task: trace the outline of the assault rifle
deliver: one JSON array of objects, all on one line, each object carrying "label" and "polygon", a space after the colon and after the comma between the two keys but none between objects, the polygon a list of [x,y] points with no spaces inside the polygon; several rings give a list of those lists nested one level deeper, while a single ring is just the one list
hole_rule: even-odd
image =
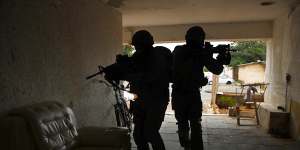
[{"label": "assault rifle", "polygon": [[205,42],[204,48],[206,53],[219,53],[217,54],[222,53],[231,52],[235,52],[238,50],[232,49],[230,48],[230,44],[223,44],[217,45],[215,48],[214,46],[209,43],[211,42]]}]

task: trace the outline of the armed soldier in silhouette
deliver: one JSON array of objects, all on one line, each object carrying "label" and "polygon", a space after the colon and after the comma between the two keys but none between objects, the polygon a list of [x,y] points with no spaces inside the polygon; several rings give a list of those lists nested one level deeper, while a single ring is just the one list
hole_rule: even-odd
[{"label": "armed soldier in silhouette", "polygon": [[[213,57],[213,51],[217,49],[208,44],[204,44],[205,34],[204,30],[198,26],[194,26],[188,30],[185,37],[186,41],[186,45],[178,46],[174,49],[173,54],[173,74],[172,107],[175,112],[175,117],[177,121],[178,125],[178,133],[181,146],[186,149],[199,150],[203,150],[202,131],[201,125],[202,109],[202,103],[199,89],[203,86],[207,84],[208,80],[204,77],[203,68],[205,67],[211,72],[215,74],[220,74],[223,70],[223,65],[226,65],[230,63],[231,56],[229,52],[225,50],[221,50],[222,46],[218,47],[220,48],[219,54],[215,60]],[[191,128],[191,137],[189,132]]]},{"label": "armed soldier in silhouette", "polygon": [[153,47],[154,41],[152,36],[148,31],[142,30],[135,33],[132,38],[132,43],[134,46],[136,51],[132,57],[119,58],[119,63],[113,64],[105,68],[105,78],[108,80],[126,80],[130,82],[130,88],[131,92],[136,94],[139,97],[133,102],[132,107],[134,126],[133,136],[138,150],[149,150],[149,142],[152,146],[153,150],[166,150],[160,134],[159,130],[164,119],[165,111],[169,101],[169,83],[171,76],[171,71],[172,55],[170,50],[164,47]]}]

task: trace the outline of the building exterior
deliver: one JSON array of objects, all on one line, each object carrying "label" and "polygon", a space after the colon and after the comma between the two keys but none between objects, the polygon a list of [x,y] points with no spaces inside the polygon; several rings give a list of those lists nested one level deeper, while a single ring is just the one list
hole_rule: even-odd
[{"label": "building exterior", "polygon": [[261,83],[265,82],[265,62],[251,62],[253,63],[242,64],[232,68],[233,69],[232,73],[233,73],[234,80],[239,81],[240,81],[243,83]]}]

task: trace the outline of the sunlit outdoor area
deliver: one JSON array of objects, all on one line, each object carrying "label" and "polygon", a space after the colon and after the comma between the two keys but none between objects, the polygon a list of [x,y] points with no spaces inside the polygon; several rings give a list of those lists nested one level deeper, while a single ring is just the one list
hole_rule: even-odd
[{"label": "sunlit outdoor area", "polygon": [[[218,82],[217,86],[212,87],[213,79],[213,74],[205,68],[204,73],[208,80],[207,85],[201,88],[201,93],[203,105],[203,113],[210,114],[229,114],[229,108],[231,109],[236,106],[238,101],[240,100],[242,94],[244,100],[247,89],[244,89],[243,84],[265,84],[264,76],[265,72],[266,46],[264,42],[260,41],[235,41],[211,41],[212,46],[225,45],[229,44],[235,51],[231,52],[232,54],[232,59],[231,64],[225,67],[223,72],[218,76]],[[153,46],[163,46],[169,48],[172,52],[176,46],[186,44],[182,42],[176,43],[158,43]],[[211,88],[216,88],[217,95],[214,100],[212,91],[215,91]],[[260,95],[263,95],[265,89],[260,89]],[[238,78],[239,72],[236,71],[240,71],[240,78]],[[214,55],[216,56],[219,54],[215,53]],[[239,66],[242,69],[238,70]],[[172,112],[169,108],[170,114]],[[250,76],[247,79],[246,76]]]}]

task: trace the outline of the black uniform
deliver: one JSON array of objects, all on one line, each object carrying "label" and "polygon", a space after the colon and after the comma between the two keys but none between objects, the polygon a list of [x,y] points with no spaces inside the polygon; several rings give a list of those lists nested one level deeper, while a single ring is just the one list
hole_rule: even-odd
[{"label": "black uniform", "polygon": [[[209,50],[199,48],[195,49],[186,45],[178,46],[174,49],[173,54],[173,79],[172,102],[172,107],[175,111],[175,116],[178,122],[178,132],[180,143],[183,147],[187,147],[191,146],[192,150],[199,150],[203,149],[202,134],[201,124],[202,108],[202,103],[199,88],[207,84],[207,80],[204,76],[203,70],[204,66],[210,71],[215,74],[220,74],[223,70],[224,59],[224,55],[220,54],[216,59],[213,58],[212,53],[203,53]],[[191,127],[191,142],[189,139],[189,131]],[[227,61],[231,58],[227,56]]]},{"label": "black uniform", "polygon": [[134,128],[133,135],[138,150],[148,150],[149,146],[148,143],[151,143],[153,150],[166,150],[162,139],[159,133],[159,130],[164,119],[165,111],[167,107],[169,100],[169,82],[171,78],[171,71],[172,55],[170,50],[164,47],[153,47],[151,46],[138,52],[134,53],[132,57],[128,58],[128,56],[123,62],[120,58],[120,63],[116,63],[109,66],[105,68],[105,78],[108,80],[126,80],[130,82],[130,91],[139,97],[133,102],[131,109],[133,113]]},{"label": "black uniform", "polygon": [[137,78],[135,78],[139,80],[132,80],[131,84],[131,88],[132,92],[138,94],[138,99],[134,101],[133,107],[134,123],[135,125],[133,134],[135,142],[137,145],[138,150],[148,150],[149,148],[148,142],[151,143],[153,150],[164,150],[165,148],[163,141],[159,133],[159,130],[164,119],[165,111],[167,107],[169,100],[169,88],[170,74],[172,58],[170,50],[166,48],[162,47],[156,47],[141,53],[132,56],[135,61],[135,63],[138,67],[139,73]]}]

